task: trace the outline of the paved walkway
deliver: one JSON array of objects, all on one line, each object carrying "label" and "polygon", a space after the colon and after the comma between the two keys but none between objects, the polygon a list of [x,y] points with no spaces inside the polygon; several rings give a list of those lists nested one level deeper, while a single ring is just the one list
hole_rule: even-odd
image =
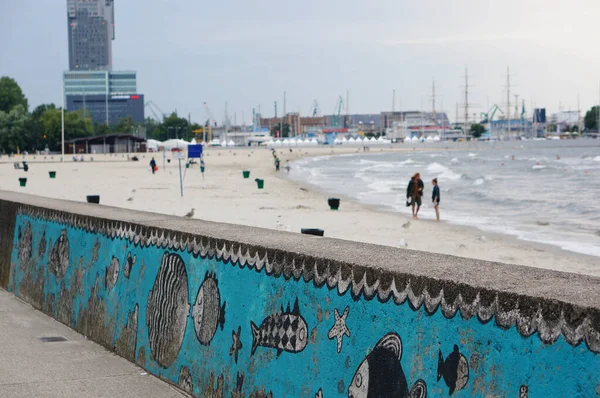
[{"label": "paved walkway", "polygon": [[[28,305],[4,290],[0,289],[0,397],[128,397],[174,397],[181,398],[187,396],[172,386],[146,373],[143,369],[112,353],[99,345],[87,340],[81,335]],[[61,336],[68,340],[60,342],[41,342],[40,337]]]}]

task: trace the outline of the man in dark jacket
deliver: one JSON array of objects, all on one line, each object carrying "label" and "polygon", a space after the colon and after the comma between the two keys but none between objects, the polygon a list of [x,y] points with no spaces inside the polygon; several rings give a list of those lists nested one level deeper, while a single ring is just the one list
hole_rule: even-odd
[{"label": "man in dark jacket", "polygon": [[152,174],[155,174],[156,168],[156,162],[154,158],[152,158],[150,162],[150,166],[152,170]]},{"label": "man in dark jacket", "polygon": [[423,182],[420,178],[420,174],[416,173],[411,179],[408,185],[407,190],[407,201],[411,200],[410,201],[412,208],[413,219],[418,219],[418,213],[422,204],[422,198],[424,186]]}]

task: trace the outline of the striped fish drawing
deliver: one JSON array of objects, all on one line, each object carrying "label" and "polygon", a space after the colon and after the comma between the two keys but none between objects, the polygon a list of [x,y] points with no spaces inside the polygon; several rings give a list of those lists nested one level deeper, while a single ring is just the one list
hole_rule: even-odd
[{"label": "striped fish drawing", "polygon": [[182,258],[177,254],[168,252],[163,255],[153,288],[149,291],[146,313],[146,322],[148,329],[148,340],[151,352],[151,358],[164,368],[168,368],[174,362],[178,355],[184,338],[190,307],[188,300],[188,278],[185,264]]},{"label": "striped fish drawing", "polygon": [[308,336],[308,327],[299,310],[298,300],[297,297],[292,310],[290,310],[289,303],[286,311],[282,307],[280,312],[269,316],[264,319],[260,327],[251,321],[251,328],[253,340],[251,354],[254,354],[258,346],[273,348],[277,350],[277,358],[284,351],[292,353],[299,353],[306,347]]}]

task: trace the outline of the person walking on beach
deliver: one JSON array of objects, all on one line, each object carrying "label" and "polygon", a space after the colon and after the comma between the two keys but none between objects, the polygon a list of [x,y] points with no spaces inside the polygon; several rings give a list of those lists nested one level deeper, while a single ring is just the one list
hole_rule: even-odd
[{"label": "person walking on beach", "polygon": [[150,166],[152,171],[152,174],[155,174],[156,168],[156,162],[154,158],[153,156],[150,162]]},{"label": "person walking on beach", "polygon": [[275,165],[276,171],[279,171],[280,167],[280,161],[278,157],[276,157],[275,160]]},{"label": "person walking on beach", "polygon": [[432,201],[436,214],[436,221],[440,221],[439,205],[440,199],[440,191],[437,178],[434,178],[432,181],[433,186],[432,197]]},{"label": "person walking on beach", "polygon": [[422,198],[424,186],[423,182],[420,178],[420,173],[416,173],[411,179],[408,185],[407,190],[407,201],[410,197],[411,201],[413,219],[418,219],[418,213],[422,204]]}]

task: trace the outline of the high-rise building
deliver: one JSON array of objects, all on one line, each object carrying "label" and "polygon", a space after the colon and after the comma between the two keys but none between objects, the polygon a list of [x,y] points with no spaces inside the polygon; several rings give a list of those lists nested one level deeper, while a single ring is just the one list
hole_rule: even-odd
[{"label": "high-rise building", "polygon": [[115,38],[114,15],[114,7],[113,0],[67,0],[69,51],[69,70],[110,70],[112,66],[112,42]]},{"label": "high-rise building", "polygon": [[134,123],[144,123],[144,96],[137,93],[136,82],[136,73],[129,71],[70,71],[64,73],[64,87],[67,104],[66,108],[70,111],[81,111],[85,117],[89,117],[95,122],[100,124],[115,125],[123,118],[131,117]]},{"label": "high-rise building", "polygon": [[95,123],[111,125],[117,124],[122,118],[131,117],[135,123],[142,123],[144,119],[144,108],[143,95],[137,93],[136,72],[130,71],[117,72],[112,70],[112,42],[115,38],[114,13],[114,0],[67,0],[67,11],[69,42],[69,71],[63,74],[63,85],[67,111],[82,111],[85,116],[90,117]]}]

